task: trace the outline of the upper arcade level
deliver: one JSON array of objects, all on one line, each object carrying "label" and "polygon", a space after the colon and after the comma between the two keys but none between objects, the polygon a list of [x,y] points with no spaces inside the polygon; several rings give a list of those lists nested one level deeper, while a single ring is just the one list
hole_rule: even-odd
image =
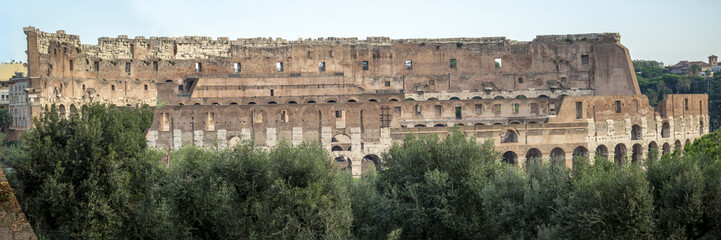
[{"label": "upper arcade level", "polygon": [[30,76],[45,76],[51,78],[155,81],[160,82],[190,78],[199,78],[198,84],[217,82],[240,82],[254,84],[256,88],[268,88],[278,85],[328,84],[355,85],[361,93],[393,93],[420,94],[450,92],[517,91],[580,91],[590,95],[634,95],[640,93],[627,49],[620,44],[620,35],[613,33],[539,36],[529,42],[512,41],[503,37],[427,39],[392,39],[385,37],[370,37],[364,40],[353,38],[330,38],[289,40],[260,38],[230,40],[222,37],[214,39],[207,37],[136,37],[100,38],[97,45],[82,44],[78,36],[67,34],[62,30],[55,33],[46,33],[32,27],[26,27]]}]

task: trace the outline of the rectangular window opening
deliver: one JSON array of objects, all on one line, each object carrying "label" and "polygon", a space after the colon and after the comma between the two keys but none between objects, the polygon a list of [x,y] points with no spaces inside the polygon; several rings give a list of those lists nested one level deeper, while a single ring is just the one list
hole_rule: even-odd
[{"label": "rectangular window opening", "polygon": [[497,68],[501,68],[502,66],[502,59],[500,58],[495,58],[495,65]]},{"label": "rectangular window opening", "polygon": [[234,63],[234,72],[237,73],[241,72],[241,63]]},{"label": "rectangular window opening", "polygon": [[335,117],[337,118],[341,118],[342,116],[342,112],[340,110],[336,110],[335,113]]},{"label": "rectangular window opening", "polygon": [[475,107],[476,115],[482,115],[483,111],[483,105],[479,104],[476,104]]},{"label": "rectangular window opening", "polygon": [[363,61],[362,64],[362,70],[367,71],[365,70],[369,70],[368,61]]},{"label": "rectangular window opening", "polygon": [[130,62],[126,62],[125,65],[125,72],[130,73],[131,71],[131,64]]},{"label": "rectangular window opening", "polygon": [[159,68],[158,65],[158,61],[153,61],[153,70],[156,72],[158,72]]},{"label": "rectangular window opening", "polygon": [[589,56],[587,55],[583,55],[582,54],[581,59],[583,65],[588,65],[589,63]]},{"label": "rectangular window opening", "polygon": [[514,104],[513,105],[513,113],[517,113],[516,114],[520,112],[520,104],[516,103]]},{"label": "rectangular window opening", "polygon": [[94,61],[93,65],[94,71],[97,71],[95,72],[99,71],[99,61]]},{"label": "rectangular window opening", "polygon": [[435,113],[437,117],[441,117],[442,115],[442,106],[440,105],[436,105],[435,108]]},{"label": "rectangular window opening", "polygon": [[615,112],[617,113],[621,113],[622,111],[621,105],[621,101],[615,101]]},{"label": "rectangular window opening", "polygon": [[576,109],[576,119],[582,119],[583,115],[582,117],[582,102],[577,102],[575,103]]},{"label": "rectangular window opening", "polygon": [[115,91],[115,85],[111,85],[111,90],[114,91]]},{"label": "rectangular window opening", "polygon": [[532,103],[530,104],[531,110],[531,114],[538,114],[538,104],[536,103]]},{"label": "rectangular window opening", "polygon": [[202,63],[196,62],[195,64],[195,68],[196,72],[202,72]]},{"label": "rectangular window opening", "polygon": [[406,60],[405,63],[405,68],[409,70],[412,69],[412,60]]},{"label": "rectangular window opening", "polygon": [[391,83],[390,81],[385,81],[384,83],[385,87],[390,87]]},{"label": "rectangular window opening", "polygon": [[450,59],[450,68],[456,68],[457,62],[457,60],[455,59]]},{"label": "rectangular window opening", "polygon": [[270,91],[270,96],[274,96],[274,91],[272,88]]},{"label": "rectangular window opening", "polygon": [[283,63],[281,62],[277,62],[276,64],[276,68],[277,72],[283,72]]},{"label": "rectangular window opening", "polygon": [[321,72],[325,72],[326,70],[326,66],[325,62],[319,62],[319,71]]},{"label": "rectangular window opening", "polygon": [[69,60],[69,70],[72,71],[73,71],[74,67],[73,64],[74,66],[74,62],[73,60]]},{"label": "rectangular window opening", "polygon": [[398,116],[402,116],[401,115],[402,112],[401,107],[395,107],[394,110],[395,110],[395,114]]},{"label": "rectangular window opening", "polygon": [[419,105],[415,105],[414,109],[415,111],[415,115],[417,116],[421,115],[421,107]]},{"label": "rectangular window opening", "polygon": [[639,109],[639,104],[638,100],[633,100],[633,106],[632,104],[633,111],[634,113],[638,113]]},{"label": "rectangular window opening", "polygon": [[183,85],[178,85],[178,89],[179,91],[183,91]]},{"label": "rectangular window opening", "polygon": [[82,86],[82,90],[85,90],[86,88],[84,83]]},{"label": "rectangular window opening", "polygon": [[494,107],[494,114],[501,114],[501,104],[495,104]]},{"label": "rectangular window opening", "polygon": [[688,98],[684,99],[684,106],[685,110],[689,110],[689,108],[688,99],[686,99]]},{"label": "rectangular window opening", "polygon": [[455,118],[458,119],[462,119],[462,107],[460,106],[456,106],[455,109]]},{"label": "rectangular window opening", "polygon": [[523,78],[518,78],[518,83],[523,83]]},{"label": "rectangular window opening", "polygon": [[144,90],[148,90],[148,86],[146,83],[144,86]]}]

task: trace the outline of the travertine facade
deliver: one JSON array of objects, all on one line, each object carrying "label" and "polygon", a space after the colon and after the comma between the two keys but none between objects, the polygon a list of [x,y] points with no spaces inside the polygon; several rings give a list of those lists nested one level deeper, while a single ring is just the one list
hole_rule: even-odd
[{"label": "travertine facade", "polygon": [[95,101],[131,106],[142,104],[157,106],[153,125],[146,135],[150,147],[169,149],[188,145],[211,146],[232,146],[244,140],[252,140],[258,145],[271,147],[282,141],[297,144],[303,141],[318,141],[336,156],[338,166],[349,166],[357,176],[370,164],[378,163],[380,154],[406,133],[446,135],[453,126],[478,139],[493,139],[507,162],[522,164],[526,158],[535,156],[547,159],[557,154],[571,167],[573,154],[629,155],[632,159],[642,159],[650,147],[669,151],[708,132],[707,95],[669,95],[655,110],[640,93],[627,49],[620,44],[620,36],[614,33],[540,36],[529,42],[514,41],[502,38],[406,39],[393,40],[386,37],[305,39],[295,41],[262,38],[230,40],[226,38],[191,37],[171,38],[100,38],[97,45],[81,45],[78,37],[64,32],[46,33],[29,26],[24,29],[28,39],[29,92],[38,93],[30,104],[36,116],[41,106],[58,105],[64,114],[72,114],[83,104]]}]

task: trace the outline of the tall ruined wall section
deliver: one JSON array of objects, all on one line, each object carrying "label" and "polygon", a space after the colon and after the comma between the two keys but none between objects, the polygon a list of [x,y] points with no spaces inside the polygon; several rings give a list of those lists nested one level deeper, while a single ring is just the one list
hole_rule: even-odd
[{"label": "tall ruined wall section", "polygon": [[[616,95],[631,95],[639,93],[628,52],[620,43],[618,33],[539,36],[531,42],[517,42],[502,37],[430,39],[392,39],[385,37],[370,37],[365,40],[354,38],[288,39],[252,38],[231,40],[222,36],[216,39],[194,36],[170,38],[162,37],[138,37],[131,39],[122,35],[116,38],[100,38],[97,45],[81,44],[78,36],[59,31],[49,34],[30,27],[24,29],[28,37],[28,57],[32,77],[43,77],[42,104],[69,102],[105,101],[120,105],[131,105],[140,103],[155,104],[158,94],[154,83],[170,80],[182,82],[186,78],[199,78],[197,91],[190,95],[206,98],[217,96],[228,97],[227,89],[242,89],[234,94],[238,97],[261,97],[271,95],[269,90],[282,88],[285,96],[356,94],[378,94],[401,93],[415,99],[448,99],[454,95],[464,99],[475,97],[487,98],[514,96],[521,92],[536,93],[547,96]],[[318,91],[309,91],[303,86],[320,86]],[[254,85],[252,91],[244,91],[249,85]],[[276,69],[282,63],[282,71]]]}]

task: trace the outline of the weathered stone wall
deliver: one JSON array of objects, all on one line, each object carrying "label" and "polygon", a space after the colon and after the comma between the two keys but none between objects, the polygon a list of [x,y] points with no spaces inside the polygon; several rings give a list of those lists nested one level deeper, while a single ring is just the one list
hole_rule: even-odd
[{"label": "weathered stone wall", "polygon": [[[13,190],[10,186],[2,170],[0,170],[0,194],[8,194],[9,199],[4,199],[0,198],[0,210],[0,240],[25,240],[36,239],[34,232],[20,206],[16,198]],[[9,191],[11,192],[4,192]]]}]

